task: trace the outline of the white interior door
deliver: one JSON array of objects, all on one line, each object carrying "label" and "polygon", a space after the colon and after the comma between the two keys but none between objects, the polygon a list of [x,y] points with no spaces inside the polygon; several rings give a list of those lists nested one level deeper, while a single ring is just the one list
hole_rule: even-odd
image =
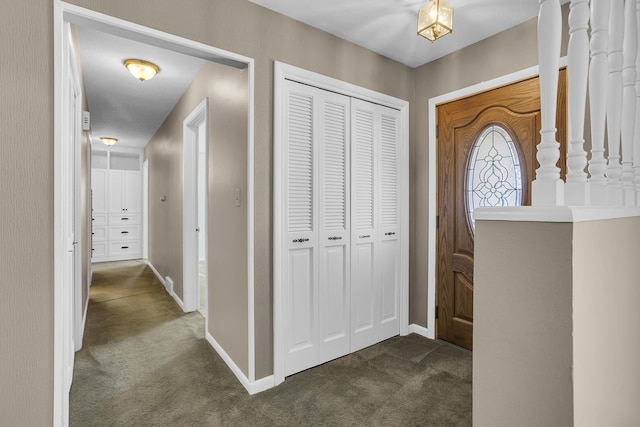
[{"label": "white interior door", "polygon": [[319,364],[350,353],[350,219],[349,150],[350,98],[345,96],[317,89],[316,97],[317,113],[316,117],[318,137],[319,173],[318,179],[319,199],[319,261]]},{"label": "white interior door", "polygon": [[208,100],[206,97],[189,115],[183,122],[183,228],[183,309],[187,312],[198,310],[200,289],[199,284],[199,236],[201,232],[206,234],[206,230],[201,230],[199,222],[199,204],[204,203],[206,220],[206,193],[205,200],[198,200],[198,180],[199,140],[208,141]]},{"label": "white interior door", "polygon": [[285,214],[286,240],[285,270],[287,275],[285,289],[286,307],[286,374],[288,375],[347,354],[350,347],[349,331],[350,327],[350,265],[349,150],[350,98],[345,96],[293,82],[288,82],[284,130],[285,136]]},{"label": "white interior door", "polygon": [[285,376],[317,365],[397,335],[400,331],[399,317],[401,272],[400,221],[400,111],[292,81],[285,81],[282,108],[282,251],[282,297],[284,338]]},{"label": "white interior door", "polygon": [[375,163],[377,158],[375,125],[375,105],[357,100],[352,100],[352,145],[351,149],[352,159],[352,206],[351,287],[351,319],[352,323],[351,350],[355,351],[376,342],[375,319],[378,309],[379,300],[376,296],[377,288],[376,259],[377,255],[376,234],[376,170]]},{"label": "white interior door", "polygon": [[283,132],[285,136],[284,147],[284,186],[283,191],[285,200],[284,217],[284,274],[286,275],[284,287],[284,309],[286,376],[318,364],[318,284],[317,269],[318,263],[317,236],[318,212],[317,193],[314,188],[317,181],[317,147],[314,126],[315,109],[313,91],[292,82],[287,82],[285,98]]},{"label": "white interior door", "polygon": [[351,311],[352,322],[351,351],[355,351],[396,335],[400,332],[399,317],[401,266],[401,250],[399,242],[400,193],[399,168],[400,114],[398,110],[359,100],[352,99],[352,208],[354,213],[352,217]]}]

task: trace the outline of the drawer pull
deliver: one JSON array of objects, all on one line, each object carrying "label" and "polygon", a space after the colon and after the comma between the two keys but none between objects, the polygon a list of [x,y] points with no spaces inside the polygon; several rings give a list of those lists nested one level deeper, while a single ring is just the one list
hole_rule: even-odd
[{"label": "drawer pull", "polygon": [[297,239],[295,239],[294,238],[293,243],[301,243],[309,241],[309,239],[307,238],[301,238]]},{"label": "drawer pull", "polygon": [[385,235],[388,236],[392,236],[396,234],[395,232],[386,232]]},{"label": "drawer pull", "polygon": [[329,237],[328,240],[334,240],[332,241],[338,240],[342,240],[342,237],[340,236],[331,236],[333,237]]},{"label": "drawer pull", "polygon": [[129,234],[129,232],[127,231],[121,231],[121,234]]},{"label": "drawer pull", "polygon": [[125,217],[121,218],[122,222],[123,221],[129,220],[129,218]]},{"label": "drawer pull", "polygon": [[372,236],[370,235],[359,235],[359,238],[363,239],[365,238],[369,238]]},{"label": "drawer pull", "polygon": [[129,247],[127,246],[122,246],[121,249],[129,249]]}]

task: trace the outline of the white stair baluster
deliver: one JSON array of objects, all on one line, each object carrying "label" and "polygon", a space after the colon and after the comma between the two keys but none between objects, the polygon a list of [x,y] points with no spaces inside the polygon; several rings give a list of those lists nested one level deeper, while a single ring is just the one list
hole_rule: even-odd
[{"label": "white stair baluster", "polygon": [[591,205],[604,205],[606,200],[606,161],[604,157],[604,140],[606,113],[608,64],[607,62],[608,34],[609,0],[591,0],[591,39],[590,43],[591,59],[589,74],[589,92],[592,146],[589,164]]},{"label": "white stair baluster", "polygon": [[627,206],[636,206],[633,163],[634,135],[636,108],[636,93],[635,89],[637,49],[637,26],[636,3],[634,0],[626,0],[624,8],[624,37],[623,52],[624,58],[623,73],[623,80],[624,88],[623,97],[622,130],[622,184],[624,195],[624,204]]},{"label": "white stair baluster", "polygon": [[[640,54],[638,54],[636,60],[636,109],[635,124],[633,156],[634,178],[636,193],[636,204],[640,207]],[[637,22],[640,23],[640,0],[636,0],[636,14]],[[640,31],[637,31],[637,46],[640,50]]]},{"label": "white stair baluster", "polygon": [[584,129],[586,98],[589,64],[589,40],[587,31],[589,22],[589,0],[571,0],[569,18],[569,27],[568,64],[567,68],[568,80],[568,123],[569,145],[567,160],[568,173],[565,188],[565,205],[580,206],[588,205],[590,200],[589,195],[586,169],[587,159],[584,147]]},{"label": "white stair baluster", "polygon": [[607,194],[606,205],[621,206],[623,201],[621,180],[622,172],[620,161],[620,141],[623,93],[623,79],[622,75],[623,61],[624,9],[624,0],[610,0],[608,59],[608,70],[609,68],[607,95],[607,136],[608,162],[606,171],[607,181]]},{"label": "white stair baluster", "polygon": [[564,202],[564,184],[560,178],[560,171],[556,164],[560,156],[559,145],[555,138],[556,130],[555,123],[561,36],[562,23],[561,10],[559,0],[540,0],[540,6],[538,22],[538,53],[540,74],[541,118],[541,141],[537,148],[537,158],[540,165],[536,172],[536,179],[532,184],[532,206],[561,206]]}]

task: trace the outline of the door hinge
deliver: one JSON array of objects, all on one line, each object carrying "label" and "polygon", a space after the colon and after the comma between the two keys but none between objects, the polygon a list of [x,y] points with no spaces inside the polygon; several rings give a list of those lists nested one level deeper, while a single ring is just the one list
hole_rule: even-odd
[{"label": "door hinge", "polygon": [[435,137],[438,138],[439,136],[439,127],[437,124],[435,127]]},{"label": "door hinge", "polygon": [[439,215],[436,216],[436,221],[435,228],[438,229],[439,227]]},{"label": "door hinge", "polygon": [[439,317],[439,306],[436,306],[435,309],[435,319],[438,319]]}]

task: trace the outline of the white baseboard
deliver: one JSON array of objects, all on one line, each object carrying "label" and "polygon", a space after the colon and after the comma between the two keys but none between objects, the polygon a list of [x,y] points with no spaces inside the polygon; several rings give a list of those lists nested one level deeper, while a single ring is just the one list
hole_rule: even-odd
[{"label": "white baseboard", "polygon": [[183,311],[185,311],[185,306],[183,302],[174,291],[173,288],[166,279],[162,277],[158,271],[149,260],[146,260],[147,265],[148,265],[158,279],[163,285],[168,294],[172,297]]},{"label": "white baseboard", "polygon": [[411,333],[415,333],[430,339],[435,339],[435,335],[433,329],[429,329],[416,324],[412,324],[410,325],[409,326],[409,332]]},{"label": "white baseboard", "polygon": [[272,375],[253,382],[250,382],[246,376],[208,331],[205,338],[228,366],[250,395],[252,395],[269,389],[275,386],[274,376]]},{"label": "white baseboard", "polygon": [[80,351],[78,350],[82,349],[85,329],[87,317],[89,300],[89,296],[87,293],[87,298],[84,305],[83,312],[83,316],[81,329],[81,333],[79,338],[79,342],[75,342],[75,351]]}]

